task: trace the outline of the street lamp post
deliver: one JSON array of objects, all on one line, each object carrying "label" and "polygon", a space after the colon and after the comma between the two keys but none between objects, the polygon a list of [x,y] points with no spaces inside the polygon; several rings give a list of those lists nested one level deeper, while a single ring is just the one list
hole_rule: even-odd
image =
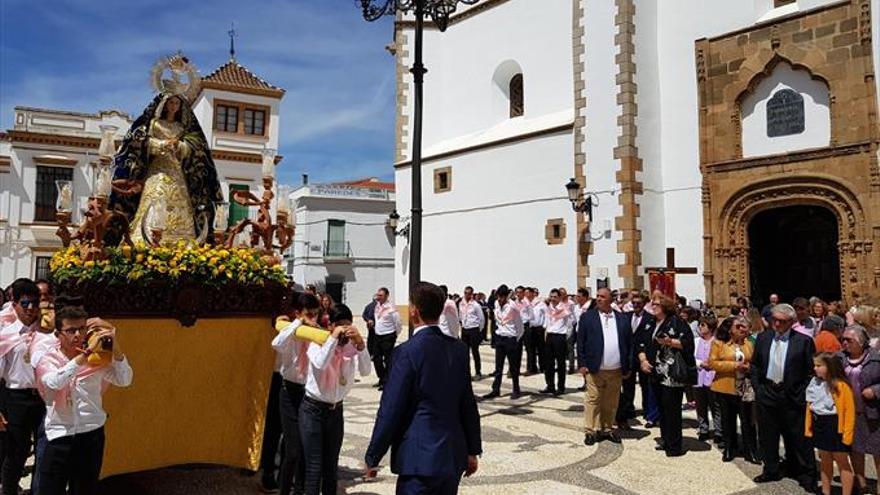
[{"label": "street lamp post", "polygon": [[422,207],[421,186],[422,158],[422,119],[424,75],[427,71],[423,63],[423,33],[425,16],[429,17],[441,32],[447,28],[450,16],[455,12],[458,3],[473,5],[480,0],[357,0],[367,21],[374,21],[386,15],[406,14],[412,12],[415,18],[415,48],[414,63],[410,70],[413,75],[415,94],[413,122],[413,138],[411,168],[411,218],[408,226],[410,240],[409,287],[411,288],[421,280]]}]

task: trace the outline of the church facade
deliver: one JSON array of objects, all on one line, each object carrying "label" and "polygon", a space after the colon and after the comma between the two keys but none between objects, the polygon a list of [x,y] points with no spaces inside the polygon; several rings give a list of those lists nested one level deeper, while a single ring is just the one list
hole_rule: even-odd
[{"label": "church facade", "polygon": [[[128,114],[116,110],[102,111],[95,114],[19,106],[14,109],[14,127],[0,134],[0,287],[6,287],[19,277],[46,278],[51,255],[62,246],[56,234],[55,205],[57,195],[55,180],[72,180],[74,196],[74,224],[81,218],[80,210],[94,186],[102,124],[117,127],[117,144],[127,132],[133,121]],[[232,190],[250,190],[258,195],[262,192],[261,153],[264,147],[278,149],[281,101],[285,91],[264,81],[234,60],[230,60],[201,79],[200,91],[193,104],[193,110],[200,123],[212,152],[224,198],[229,198]],[[229,225],[249,215],[247,209],[231,205]],[[144,102],[150,99],[145,87]]]},{"label": "church facade", "polygon": [[[880,236],[877,104],[878,0],[681,0],[674,2],[638,2],[634,0],[486,0],[456,13],[444,34],[429,26],[425,33],[425,85],[422,277],[460,290],[466,284],[486,292],[500,283],[534,285],[546,292],[551,287],[649,288],[657,277],[674,280],[677,293],[721,305],[743,295],[757,302],[777,291],[785,300],[800,295],[850,299],[880,295],[880,254],[872,242]],[[398,212],[410,209],[411,145],[413,22],[398,18],[393,49],[397,63],[398,102],[396,173]],[[573,177],[593,203],[591,219],[573,211],[564,186]],[[406,298],[408,248],[402,241],[397,248],[396,288],[400,302]]]}]

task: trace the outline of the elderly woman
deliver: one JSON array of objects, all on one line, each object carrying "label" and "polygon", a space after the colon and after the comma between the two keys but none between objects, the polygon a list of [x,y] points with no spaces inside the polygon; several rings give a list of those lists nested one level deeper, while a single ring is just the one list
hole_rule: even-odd
[{"label": "elderly woman", "polygon": [[722,432],[725,441],[722,462],[731,462],[736,455],[737,445],[737,415],[740,419],[740,424],[743,430],[743,456],[748,462],[757,463],[754,453],[756,449],[753,443],[751,404],[744,404],[742,400],[753,352],[753,345],[748,340],[750,325],[749,320],[743,316],[737,316],[733,318],[728,336],[718,332],[709,357],[709,367],[716,372],[711,387],[722,406]]},{"label": "elderly woman", "polygon": [[856,414],[855,435],[850,456],[857,483],[862,493],[866,493],[865,462],[865,454],[872,454],[876,470],[880,473],[880,399],[880,354],[870,348],[868,335],[864,327],[856,324],[846,327],[842,337],[845,372],[855,398]]},{"label": "elderly woman", "polygon": [[685,454],[682,445],[682,398],[686,386],[696,384],[697,374],[693,333],[687,323],[676,316],[675,302],[667,296],[662,296],[654,302],[653,309],[656,320],[655,329],[651,338],[638,343],[636,350],[642,372],[651,375],[657,384],[658,398],[661,410],[661,440],[657,450],[665,450],[666,456],[674,458]]}]

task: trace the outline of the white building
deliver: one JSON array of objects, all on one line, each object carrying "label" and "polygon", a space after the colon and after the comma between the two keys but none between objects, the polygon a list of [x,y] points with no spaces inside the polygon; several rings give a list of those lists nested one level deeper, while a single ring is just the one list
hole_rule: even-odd
[{"label": "white building", "polygon": [[[61,244],[56,235],[55,208],[57,179],[72,179],[77,202],[88,197],[93,185],[101,124],[116,125],[120,140],[133,122],[131,116],[118,111],[103,111],[93,114],[24,107],[15,107],[14,128],[0,135],[0,286],[6,286],[19,277],[43,278],[48,274],[48,261]],[[229,198],[229,189],[249,189],[261,195],[261,152],[264,147],[277,149],[280,120],[279,109],[284,90],[267,83],[232,59],[202,79],[200,92],[192,106],[210,145],[225,198]],[[246,209],[233,205],[230,209],[230,224],[248,215]],[[151,98],[145,88],[144,107]]]},{"label": "white building", "polygon": [[386,225],[395,205],[394,185],[371,178],[357,181],[322,184],[304,184],[292,191],[290,196],[296,227],[294,243],[285,261],[294,282],[302,286],[313,285],[320,291],[326,291],[338,302],[346,303],[357,316],[369,302],[379,287],[387,287],[393,293],[395,235]]},{"label": "white building", "polygon": [[[855,121],[877,115],[876,86],[878,0],[691,0],[638,2],[634,0],[484,0],[473,6],[460,6],[444,34],[428,23],[424,34],[425,88],[423,159],[423,230],[422,279],[448,284],[455,292],[468,284],[486,292],[501,283],[534,285],[544,290],[560,286],[648,288],[648,270],[683,266],[676,279],[678,293],[722,304],[736,294],[764,297],[770,286],[755,275],[755,260],[770,252],[794,282],[809,292],[820,279],[831,298],[875,291],[876,250],[852,248],[852,261],[845,254],[850,242],[871,243],[878,221],[870,216],[878,191],[860,188],[874,173],[878,134],[875,119],[857,134]],[[780,254],[746,231],[759,211],[781,212],[789,205],[814,206],[836,213],[840,232],[818,232],[832,264],[823,276],[808,280],[793,258],[808,266],[806,251]],[[413,82],[408,71],[414,56],[414,22],[404,18],[394,23],[398,94],[395,170],[399,212],[404,215],[410,207]],[[780,134],[769,130],[771,99],[788,88],[798,95],[804,112],[786,114],[801,123]],[[583,216],[574,214],[563,187],[573,176],[595,201],[589,233]],[[851,178],[834,178],[836,192],[822,193],[814,185],[843,171],[829,158],[853,155]],[[408,283],[406,241],[396,247],[395,287],[403,295]],[[724,208],[759,190],[729,224]],[[790,178],[805,185],[774,192],[772,182]],[[859,153],[846,151],[862,142],[873,143]],[[781,215],[773,224],[786,229]],[[836,193],[851,200],[831,201]]]}]

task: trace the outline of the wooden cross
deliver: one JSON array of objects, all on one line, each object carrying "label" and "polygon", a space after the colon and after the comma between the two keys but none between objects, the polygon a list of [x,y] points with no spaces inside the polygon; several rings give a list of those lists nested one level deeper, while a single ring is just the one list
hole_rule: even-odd
[{"label": "wooden cross", "polygon": [[675,278],[677,274],[697,274],[699,270],[695,267],[678,267],[675,263],[675,248],[666,248],[666,267],[646,267],[646,273],[648,274],[651,291],[659,290],[670,297],[676,296],[676,290]]},{"label": "wooden cross", "polygon": [[698,268],[694,267],[678,267],[675,263],[675,248],[666,248],[666,267],[646,267],[645,271],[672,272],[676,274],[698,274]]}]

